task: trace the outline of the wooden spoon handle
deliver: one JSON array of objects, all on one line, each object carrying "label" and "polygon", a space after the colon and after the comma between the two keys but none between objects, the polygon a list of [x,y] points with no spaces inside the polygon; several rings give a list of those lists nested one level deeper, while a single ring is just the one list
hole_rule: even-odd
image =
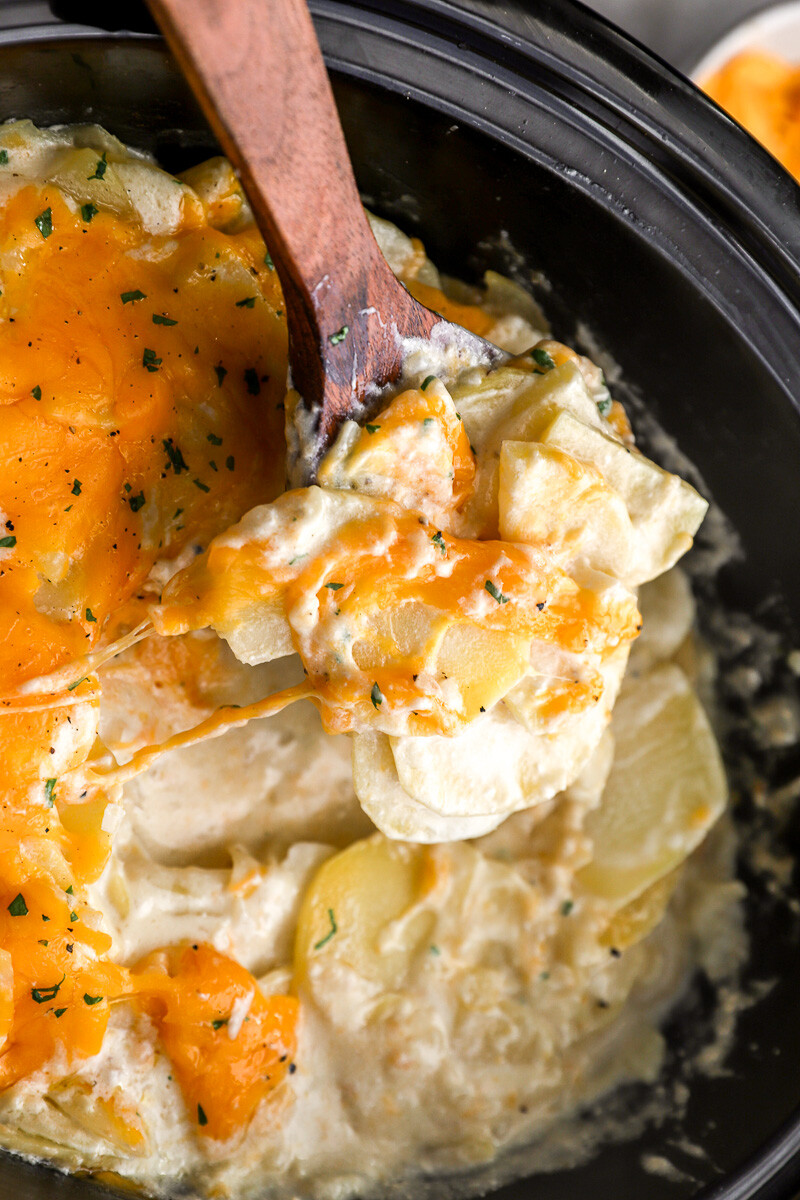
[{"label": "wooden spoon handle", "polygon": [[[322,429],[324,443],[348,408],[355,408],[354,376],[382,383],[399,372],[400,351],[386,373],[387,338],[379,333],[381,309],[367,330],[366,316],[389,290],[400,296],[399,308],[416,303],[394,282],[377,246],[359,199],[331,89],[305,0],[148,0],[152,10],[222,146],[238,173],[278,268],[287,306],[293,382],[310,407],[337,407],[330,430]],[[417,316],[411,331],[426,334]],[[402,314],[391,312],[403,330]]]}]

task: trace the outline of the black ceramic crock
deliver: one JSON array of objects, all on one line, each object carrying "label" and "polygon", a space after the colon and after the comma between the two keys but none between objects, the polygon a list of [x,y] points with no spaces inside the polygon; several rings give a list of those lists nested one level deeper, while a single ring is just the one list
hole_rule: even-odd
[{"label": "black ceramic crock", "polygon": [[[423,237],[435,261],[454,272],[516,268],[539,292],[558,336],[570,342],[582,320],[619,363],[625,378],[700,469],[703,482],[739,532],[745,554],[724,569],[718,583],[724,603],[770,622],[792,644],[800,615],[800,191],[770,158],[680,76],[586,10],[565,0],[537,0],[499,7],[488,0],[311,0],[318,31],[331,70],[359,185],[372,207]],[[585,1166],[508,1184],[495,1194],[505,1200],[789,1200],[800,1190],[800,961],[797,923],[760,875],[743,865],[753,949],[744,984],[767,994],[741,1014],[726,1074],[693,1080],[686,1118],[647,1124],[635,1141],[605,1146]],[[97,120],[127,142],[147,148],[176,170],[214,151],[213,139],[159,38],[146,35],[147,17],[134,8],[56,0],[60,16],[84,21],[5,30],[0,36],[0,119],[29,116],[39,123]],[[111,1194],[89,1180],[72,1178],[1,1156],[0,1197],[19,1200],[88,1200]],[[669,1075],[702,1037],[715,997],[701,977],[668,1025]],[[759,756],[743,728],[738,735],[756,766],[780,783],[800,771],[796,747]],[[642,1155],[664,1154],[675,1168],[672,1179],[642,1170]],[[624,1102],[644,1105],[645,1092],[633,1089]],[[798,822],[788,828],[788,849],[796,850]],[[85,24],[86,20],[115,25],[113,35]],[[739,805],[747,812],[746,779]]]}]

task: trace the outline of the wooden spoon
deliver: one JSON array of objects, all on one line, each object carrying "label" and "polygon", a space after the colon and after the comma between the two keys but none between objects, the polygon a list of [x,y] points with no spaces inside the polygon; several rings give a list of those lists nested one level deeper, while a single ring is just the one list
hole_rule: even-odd
[{"label": "wooden spoon", "polygon": [[293,482],[310,482],[320,457],[344,419],[369,416],[387,388],[400,379],[408,339],[423,339],[450,356],[450,374],[472,362],[491,365],[506,356],[497,348],[419,304],[395,278],[381,254],[362,208],[329,82],[305,0],[147,0],[225,152],[238,173],[279,274],[285,299],[289,334],[291,379],[312,419],[296,422],[299,470],[292,471]]}]

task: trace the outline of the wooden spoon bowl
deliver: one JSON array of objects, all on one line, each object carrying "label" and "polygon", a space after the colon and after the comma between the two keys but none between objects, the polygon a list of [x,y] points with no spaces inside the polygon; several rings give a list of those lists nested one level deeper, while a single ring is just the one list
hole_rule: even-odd
[{"label": "wooden spoon bowl", "polygon": [[345,418],[367,418],[401,377],[408,348],[429,342],[436,373],[450,379],[463,365],[493,365],[505,357],[501,350],[418,303],[392,274],[374,238],[359,197],[331,89],[305,0],[149,0],[150,7],[197,97],[223,149],[237,171],[280,277],[286,305],[291,383],[304,402],[288,441],[297,445],[293,482],[311,482],[320,458]]}]

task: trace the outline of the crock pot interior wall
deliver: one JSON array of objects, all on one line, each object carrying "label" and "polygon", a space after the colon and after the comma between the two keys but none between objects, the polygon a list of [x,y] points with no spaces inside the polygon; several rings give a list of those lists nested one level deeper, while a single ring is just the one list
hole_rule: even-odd
[{"label": "crock pot interior wall", "polygon": [[[360,185],[377,210],[423,236],[434,259],[458,273],[478,244],[494,244],[502,229],[532,270],[542,270],[553,290],[541,296],[559,334],[569,338],[577,315],[588,323],[700,469],[712,493],[736,525],[746,550],[746,559],[726,572],[724,592],[733,605],[753,612],[779,587],[796,619],[800,614],[800,558],[793,542],[792,517],[800,508],[800,420],[790,396],[800,394],[800,368],[785,348],[786,311],[733,244],[726,256],[724,235],[671,190],[672,183],[637,154],[615,156],[585,124],[572,122],[559,98],[531,109],[526,138],[499,142],[475,121],[453,117],[460,95],[444,108],[374,87],[365,68],[346,63],[335,13],[320,23],[323,44],[334,56],[339,101]],[[737,1044],[727,1077],[696,1081],[686,1123],[647,1130],[637,1143],[607,1147],[586,1167],[502,1189],[507,1200],[606,1200],[676,1200],[700,1193],[717,1196],[715,1181],[738,1168],[771,1137],[800,1104],[800,1025],[795,1014],[800,978],[794,926],[775,912],[766,930],[756,909],[752,978],[781,978],[767,998],[741,1016]],[[41,124],[97,119],[123,139],[154,151],[174,170],[213,151],[213,143],[179,75],[157,42],[84,38],[65,44],[10,45],[0,48],[0,115],[30,116]],[[0,1195],[28,1200],[71,1200],[99,1194],[94,1186],[5,1160],[0,1168]],[[658,1152],[680,1136],[704,1146],[708,1160],[682,1159],[688,1178],[678,1183],[641,1171],[641,1152]],[[705,999],[700,991],[670,1028],[676,1057],[701,1024]],[[722,271],[721,287],[753,307],[743,333],[719,300],[715,271]],[[509,266],[500,251],[489,248],[472,269]],[[683,248],[675,258],[665,251],[665,233]],[[758,1196],[790,1195],[777,1184]],[[707,263],[708,287],[703,285],[701,264]],[[794,315],[794,329],[800,343],[800,318]],[[364,48],[354,43],[354,60]]]}]

